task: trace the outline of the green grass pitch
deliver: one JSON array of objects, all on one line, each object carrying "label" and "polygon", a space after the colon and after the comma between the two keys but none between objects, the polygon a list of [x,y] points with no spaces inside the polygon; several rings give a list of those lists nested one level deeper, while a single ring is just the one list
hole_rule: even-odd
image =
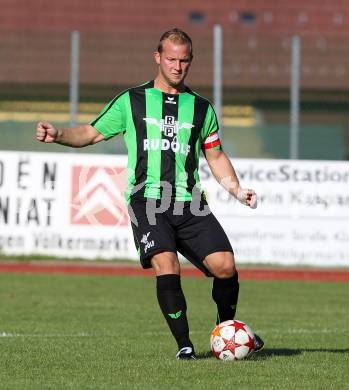
[{"label": "green grass pitch", "polygon": [[214,324],[215,309],[211,296],[211,280],[186,278],[182,282],[187,299],[191,335],[200,359],[188,362],[175,360],[176,346],[161,314],[156,300],[154,279],[145,277],[108,277],[86,276],[0,274],[0,389],[226,389],[349,389],[349,313],[348,308],[349,284],[283,281],[242,281],[237,318],[246,322],[265,339],[265,350],[245,361],[233,362],[218,361],[209,354],[209,336]]}]

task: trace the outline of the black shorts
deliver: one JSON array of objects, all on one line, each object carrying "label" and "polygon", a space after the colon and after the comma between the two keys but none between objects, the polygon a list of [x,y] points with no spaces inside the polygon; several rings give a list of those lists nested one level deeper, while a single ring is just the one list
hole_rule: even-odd
[{"label": "black shorts", "polygon": [[[177,251],[208,276],[212,276],[203,263],[206,256],[212,253],[223,251],[234,252],[226,234],[218,221],[209,209],[206,201],[202,200],[200,206],[200,216],[197,212],[193,212],[190,207],[190,202],[172,202],[171,206],[165,211],[155,213],[154,210],[159,207],[160,202],[154,199],[148,199],[140,198],[132,200],[129,206],[129,210],[134,238],[135,244],[139,254],[141,263],[143,268],[152,268],[151,259],[155,254],[167,251],[177,253]],[[201,215],[204,207],[206,211],[205,215]]]}]

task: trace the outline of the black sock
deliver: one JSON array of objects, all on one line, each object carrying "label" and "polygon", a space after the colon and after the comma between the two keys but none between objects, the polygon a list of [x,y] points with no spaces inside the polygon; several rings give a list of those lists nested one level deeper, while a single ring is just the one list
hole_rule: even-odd
[{"label": "black sock", "polygon": [[157,296],[160,307],[172,333],[176,340],[179,348],[180,349],[184,347],[193,346],[189,338],[189,328],[186,313],[187,307],[185,298],[181,287],[180,276],[175,274],[169,274],[165,275],[157,276]]},{"label": "black sock", "polygon": [[235,273],[231,278],[223,279],[218,278],[214,277],[212,292],[212,297],[217,305],[218,314],[217,315],[217,324],[225,321],[234,319],[237,304],[238,300],[239,289],[238,274],[236,270]]}]

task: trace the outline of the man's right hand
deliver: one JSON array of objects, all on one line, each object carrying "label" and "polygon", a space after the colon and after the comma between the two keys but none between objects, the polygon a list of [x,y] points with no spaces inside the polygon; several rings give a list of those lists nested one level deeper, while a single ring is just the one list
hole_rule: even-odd
[{"label": "man's right hand", "polygon": [[59,136],[59,130],[50,123],[48,122],[40,122],[37,124],[36,133],[36,139],[41,142],[50,143],[54,142],[56,141],[58,136]]}]

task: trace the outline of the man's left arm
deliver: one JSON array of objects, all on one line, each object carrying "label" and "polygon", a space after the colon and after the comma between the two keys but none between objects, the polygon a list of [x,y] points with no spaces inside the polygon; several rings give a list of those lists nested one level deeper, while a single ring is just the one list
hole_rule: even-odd
[{"label": "man's left arm", "polygon": [[250,189],[241,189],[239,181],[234,168],[230,160],[224,152],[220,149],[211,148],[204,150],[205,156],[209,166],[213,175],[220,184],[232,195],[236,198],[243,204],[252,208],[256,208],[257,204],[257,196],[254,190]]}]

